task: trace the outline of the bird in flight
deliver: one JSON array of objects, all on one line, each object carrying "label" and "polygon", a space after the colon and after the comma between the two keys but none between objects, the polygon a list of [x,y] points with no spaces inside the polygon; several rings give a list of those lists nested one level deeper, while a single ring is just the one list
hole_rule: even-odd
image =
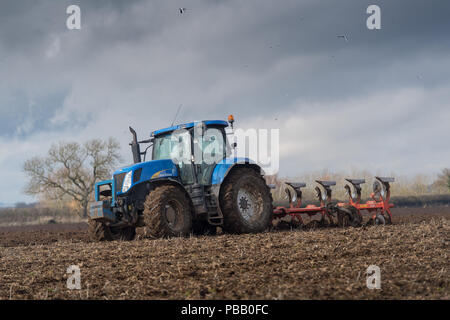
[{"label": "bird in flight", "polygon": [[186,11],[190,9],[184,8],[179,8],[179,13],[182,14],[186,12]]},{"label": "bird in flight", "polygon": [[337,35],[337,38],[342,38],[346,41],[344,42],[348,42],[348,38],[347,35]]}]

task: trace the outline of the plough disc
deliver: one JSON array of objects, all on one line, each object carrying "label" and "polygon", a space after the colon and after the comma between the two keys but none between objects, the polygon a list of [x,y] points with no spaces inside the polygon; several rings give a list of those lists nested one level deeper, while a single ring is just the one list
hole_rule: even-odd
[{"label": "plough disc", "polygon": [[338,207],[338,226],[343,227],[349,227],[347,226],[357,227],[361,226],[362,222],[362,217],[358,214],[358,210],[353,206],[351,205],[347,205],[343,207]]}]

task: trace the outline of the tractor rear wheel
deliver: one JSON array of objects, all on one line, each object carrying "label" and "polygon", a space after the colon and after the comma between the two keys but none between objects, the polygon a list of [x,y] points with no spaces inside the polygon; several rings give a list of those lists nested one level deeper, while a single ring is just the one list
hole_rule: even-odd
[{"label": "tractor rear wheel", "polygon": [[97,241],[110,241],[117,240],[126,241],[130,241],[134,239],[136,232],[134,227],[117,228],[113,228],[101,222],[90,219],[88,222],[89,226],[89,234],[92,240]]},{"label": "tractor rear wheel", "polygon": [[185,192],[179,187],[172,185],[162,185],[157,187],[148,194],[145,201],[143,215],[145,226],[146,234],[155,238],[159,238],[177,236],[186,236],[190,234],[192,227],[192,219],[190,202]]},{"label": "tractor rear wheel", "polygon": [[224,230],[230,233],[255,233],[265,231],[270,225],[272,217],[272,198],[270,190],[262,176],[254,170],[250,168],[237,168],[230,173],[226,178],[221,188],[220,197],[220,204],[222,212],[224,216]]}]

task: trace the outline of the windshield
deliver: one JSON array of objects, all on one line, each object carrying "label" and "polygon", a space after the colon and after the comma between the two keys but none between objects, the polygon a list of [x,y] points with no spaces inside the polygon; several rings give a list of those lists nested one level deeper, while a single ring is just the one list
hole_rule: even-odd
[{"label": "windshield", "polygon": [[159,136],[155,138],[153,148],[153,154],[152,156],[153,160],[167,159],[171,159],[175,162],[181,162],[190,160],[191,150],[191,143],[189,131],[182,130],[168,133],[164,135]]},{"label": "windshield", "polygon": [[193,154],[191,151],[191,132],[185,129],[179,130],[155,137],[153,148],[153,160],[167,159],[171,159],[177,164],[183,163],[187,164],[191,163],[191,155],[195,156],[193,161],[197,164],[201,164],[212,165],[222,160],[225,155],[225,144],[223,130],[218,128],[210,127],[204,130],[198,138],[195,134],[193,143],[194,149]]}]

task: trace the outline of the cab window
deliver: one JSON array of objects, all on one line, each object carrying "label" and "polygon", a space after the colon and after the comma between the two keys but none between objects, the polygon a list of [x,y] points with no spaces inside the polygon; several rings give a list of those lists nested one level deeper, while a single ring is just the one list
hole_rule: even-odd
[{"label": "cab window", "polygon": [[214,164],[220,161],[224,158],[224,139],[223,135],[222,130],[215,128],[207,128],[204,132],[202,137],[201,146],[202,151],[203,155],[203,161],[207,164]]},{"label": "cab window", "polygon": [[172,159],[175,163],[181,162],[185,162],[190,160],[191,150],[191,140],[189,132],[185,130],[180,130],[156,137],[154,142],[153,149],[153,160],[168,159]]}]

